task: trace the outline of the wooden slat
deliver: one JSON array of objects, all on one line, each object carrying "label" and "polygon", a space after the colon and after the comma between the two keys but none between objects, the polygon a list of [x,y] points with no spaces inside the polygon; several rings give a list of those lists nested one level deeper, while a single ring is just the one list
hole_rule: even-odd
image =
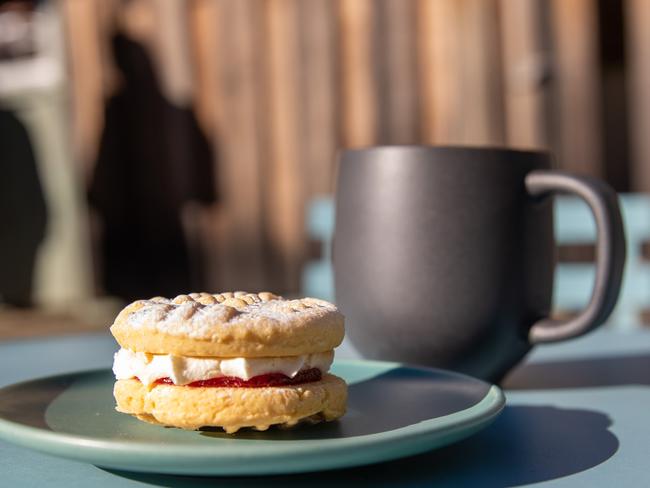
[{"label": "wooden slat", "polygon": [[547,65],[541,22],[542,18],[540,0],[500,0],[501,37],[503,64],[504,109],[507,144],[514,147],[534,149],[549,147],[549,138],[546,127],[546,107],[548,95],[543,82]]},{"label": "wooden slat", "polygon": [[[188,4],[188,17],[191,55],[194,83],[194,109],[200,126],[212,144],[216,178],[215,187],[219,185],[220,154],[219,137],[223,122],[223,116],[218,98],[219,92],[219,68],[218,57],[219,37],[215,26],[219,21],[220,3],[212,0],[194,0]],[[203,281],[204,289],[214,291],[221,290],[223,285],[219,280],[219,268],[223,260],[223,252],[215,252],[222,249],[221,245],[223,230],[223,214],[218,203],[210,207],[191,206],[189,210],[189,219],[186,212],[184,224],[194,224],[195,231],[194,235],[198,242],[193,242],[195,252],[200,253],[204,269],[199,270],[199,281]]]},{"label": "wooden slat", "polygon": [[378,92],[374,47],[375,21],[374,3],[370,0],[338,0],[338,13],[340,40],[342,103],[342,114],[341,127],[343,145],[349,147],[359,147],[377,144],[379,127]]},{"label": "wooden slat", "polygon": [[155,26],[152,35],[152,39],[161,87],[165,96],[173,103],[182,107],[190,106],[192,102],[194,80],[190,54],[187,9],[186,0],[155,0],[149,4],[154,11]]},{"label": "wooden slat", "polygon": [[63,311],[59,312],[46,309],[33,308],[29,309],[21,309],[1,308],[0,313],[0,341],[43,337],[49,337],[77,333],[106,333],[108,325],[120,309],[117,309],[112,317],[108,315],[102,316],[103,321],[85,319]]},{"label": "wooden slat", "polygon": [[380,35],[378,40],[379,50],[383,55],[378,56],[380,84],[380,138],[382,143],[393,144],[412,144],[418,142],[419,120],[419,108],[417,74],[417,40],[414,34],[416,26],[416,3],[410,0],[380,0],[376,5]]},{"label": "wooden slat", "polygon": [[460,59],[455,38],[460,24],[458,0],[419,0],[418,5],[418,35],[419,71],[422,103],[421,116],[421,138],[423,142],[431,144],[461,143],[461,129],[458,115],[460,111],[459,105],[461,96],[459,83]]},{"label": "wooden slat", "polygon": [[305,0],[297,3],[299,11],[299,27],[300,69],[302,73],[302,110],[304,114],[302,154],[302,163],[307,170],[304,174],[306,179],[305,186],[307,197],[330,193],[333,188],[333,179],[336,151],[339,145],[338,119],[340,108],[340,100],[337,76],[338,49],[337,38],[337,26],[335,16],[335,5],[329,0]]},{"label": "wooden slat", "polygon": [[568,245],[559,245],[557,249],[557,261],[565,263],[594,263],[596,254],[595,249],[595,245],[591,244],[572,244]]},{"label": "wooden slat", "polygon": [[96,11],[97,17],[97,35],[99,39],[99,50],[104,94],[108,96],[116,91],[119,81],[119,75],[113,59],[111,40],[117,25],[119,25],[123,12],[121,0],[104,0],[98,2]]},{"label": "wooden slat", "polygon": [[301,152],[300,82],[298,41],[299,37],[297,4],[290,0],[268,0],[266,9],[268,85],[268,114],[266,131],[269,137],[269,151],[266,162],[265,195],[264,205],[266,225],[273,258],[279,266],[274,274],[278,280],[277,288],[281,293],[298,289],[300,268],[304,251],[303,224],[303,200],[302,183],[304,176],[300,160]]},{"label": "wooden slat", "polygon": [[556,91],[554,126],[559,129],[558,146],[555,150],[561,167],[577,172],[599,176],[603,173],[601,137],[601,112],[598,59],[597,0],[551,0],[551,14],[552,38],[554,49],[554,79]]},{"label": "wooden slat", "polygon": [[456,33],[455,42],[461,46],[462,69],[460,82],[462,89],[460,104],[460,113],[456,116],[462,119],[462,142],[475,145],[499,145],[505,142],[505,123],[503,113],[503,108],[499,20],[496,0],[463,0],[461,4],[461,27]]},{"label": "wooden slat", "polygon": [[98,24],[98,0],[62,0],[71,75],[72,95],[73,137],[76,159],[82,166],[83,172],[88,178],[92,171],[92,163],[95,158],[103,124],[104,81],[103,77],[102,54]]},{"label": "wooden slat", "polygon": [[215,89],[217,93],[215,102],[219,107],[216,120],[219,157],[218,174],[221,198],[219,219],[213,222],[216,260],[217,267],[211,271],[220,289],[260,289],[266,284],[262,258],[264,240],[262,222],[262,154],[259,118],[263,112],[260,81],[263,46],[260,32],[264,23],[257,0],[215,1],[216,7],[214,25],[218,38],[214,54],[218,63],[218,83]]},{"label": "wooden slat", "polygon": [[421,0],[419,4],[419,21],[421,83],[424,106],[422,116],[423,139],[427,142],[439,144],[467,144],[478,145],[503,143],[505,136],[501,91],[500,50],[496,3],[491,0]]},{"label": "wooden slat", "polygon": [[624,4],[627,29],[626,33],[627,59],[629,63],[629,93],[630,135],[632,159],[631,176],[631,191],[650,191],[650,28],[650,3],[646,0],[626,0]]},{"label": "wooden slat", "polygon": [[217,98],[218,72],[217,47],[219,43],[219,37],[215,25],[219,17],[219,3],[212,0],[193,0],[189,5],[188,21],[190,27],[189,31],[191,47],[195,85],[194,90],[194,105],[197,117],[204,131],[212,139],[216,138],[217,132],[217,121],[223,119]]}]

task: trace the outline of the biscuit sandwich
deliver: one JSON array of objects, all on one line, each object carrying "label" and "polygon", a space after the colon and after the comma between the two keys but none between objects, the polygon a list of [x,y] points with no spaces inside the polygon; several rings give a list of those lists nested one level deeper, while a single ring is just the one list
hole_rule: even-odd
[{"label": "biscuit sandwich", "polygon": [[170,299],[160,297],[133,302],[120,312],[110,330],[121,347],[115,355],[113,370],[116,377],[114,392],[117,410],[147,422],[193,430],[205,427],[220,427],[230,434],[246,426],[264,431],[273,425],[292,426],[302,421],[329,421],[339,418],[346,412],[347,386],[341,378],[328,373],[334,354],[333,349],[341,343],[344,335],[343,317],[334,305],[322,300],[310,298],[287,300],[267,292],[259,293],[231,292],[219,294],[194,293]]}]

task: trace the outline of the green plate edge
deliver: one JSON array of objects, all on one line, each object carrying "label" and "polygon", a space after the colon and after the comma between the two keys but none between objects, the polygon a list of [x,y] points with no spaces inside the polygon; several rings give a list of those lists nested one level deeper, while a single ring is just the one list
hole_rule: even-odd
[{"label": "green plate edge", "polygon": [[[88,437],[46,431],[0,418],[0,439],[47,454],[88,463],[107,468],[139,472],[196,475],[260,475],[297,473],[359,466],[397,459],[439,448],[466,438],[488,426],[501,412],[505,405],[505,397],[499,386],[491,385],[485,397],[478,403],[466,409],[447,415],[427,420],[408,426],[384,432],[348,438],[326,440],[320,439],[293,441],[289,444],[263,446],[228,446],[227,450],[220,450],[217,456],[213,450],[198,453],[196,447],[167,444],[153,446],[149,443],[101,441]],[[398,363],[362,360],[340,360],[336,363],[342,366],[372,366],[432,370],[427,368]],[[75,372],[38,378],[6,386],[15,386],[32,381],[73,375]],[[480,381],[452,371],[436,370],[452,375]]]}]

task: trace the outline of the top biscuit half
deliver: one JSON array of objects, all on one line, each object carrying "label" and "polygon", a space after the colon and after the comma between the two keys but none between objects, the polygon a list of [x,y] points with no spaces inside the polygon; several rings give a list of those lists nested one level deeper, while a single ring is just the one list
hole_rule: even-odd
[{"label": "top biscuit half", "polygon": [[228,292],[219,294],[199,293],[178,296],[172,299],[160,297],[133,302],[120,312],[110,330],[121,347],[135,351],[179,356],[228,357],[267,357],[290,356],[329,351],[341,343],[344,335],[344,318],[333,304],[319,299],[309,298],[286,300],[266,291],[258,294],[242,292]]}]

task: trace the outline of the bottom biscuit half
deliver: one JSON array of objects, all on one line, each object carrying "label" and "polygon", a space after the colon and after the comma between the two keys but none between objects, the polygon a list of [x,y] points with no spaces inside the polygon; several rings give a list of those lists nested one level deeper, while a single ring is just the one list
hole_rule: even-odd
[{"label": "bottom biscuit half", "polygon": [[119,412],[130,414],[146,422],[192,430],[204,427],[222,427],[227,433],[233,433],[244,427],[252,427],[263,431],[276,424],[292,426],[302,421],[334,420],[345,414],[347,399],[347,386],[341,378],[327,373],[320,381],[290,386],[254,388],[204,387],[179,386],[159,384],[149,388],[136,379],[115,381],[114,394]]}]

